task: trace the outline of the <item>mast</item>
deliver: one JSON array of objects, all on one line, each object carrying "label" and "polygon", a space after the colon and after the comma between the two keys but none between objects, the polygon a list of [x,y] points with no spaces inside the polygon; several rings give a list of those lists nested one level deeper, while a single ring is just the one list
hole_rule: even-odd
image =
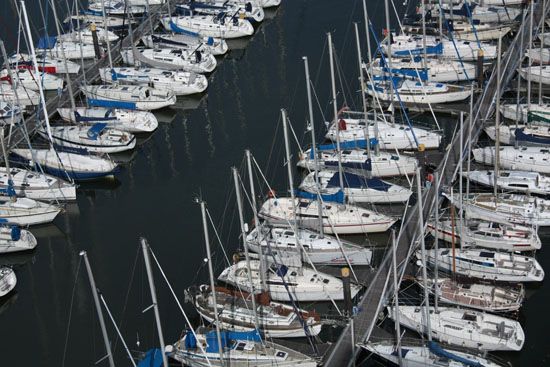
[{"label": "mast", "polygon": [[95,282],[89,261],[87,255],[87,251],[81,251],[80,254],[84,259],[85,264],[88,275],[90,285],[96,309],[105,346],[106,352],[110,367],[115,367],[114,361],[111,350],[110,343],[106,329],[105,323],[99,300],[97,288]]},{"label": "mast", "polygon": [[435,216],[434,231],[436,235],[434,237],[434,247],[435,251],[434,262],[434,312],[438,314],[438,297],[439,299],[438,290],[438,275],[439,267],[438,260],[439,238],[438,233],[439,235],[439,172],[435,170],[434,174],[435,184]]},{"label": "mast", "polygon": [[421,1],[422,9],[421,7],[422,15],[422,31],[423,43],[422,41],[423,47],[423,53],[422,66],[425,72],[427,69],[426,61],[427,59],[427,51],[426,46],[427,48],[426,41],[426,25],[425,21],[426,9],[425,1],[427,0],[423,0]]},{"label": "mast", "polygon": [[[530,1],[530,7],[529,30],[529,44],[528,55],[532,55],[532,45],[533,23],[534,1]],[[530,56],[528,59],[528,76],[527,81],[528,79],[527,88],[527,94],[528,112],[528,114],[531,109],[531,75],[532,59]]]},{"label": "mast", "polygon": [[498,198],[498,178],[500,174],[499,168],[500,162],[500,115],[501,81],[501,46],[502,38],[499,33],[497,56],[497,85],[496,98],[495,121],[495,161],[493,179],[494,177],[494,191],[495,205],[497,204]]},{"label": "mast", "polygon": [[[367,55],[369,65],[373,61],[372,56],[371,48],[370,31],[369,23],[368,10],[366,4],[366,0],[363,0],[363,9],[366,35],[367,43]],[[378,127],[377,108],[373,108],[373,118],[375,122],[375,127],[374,131],[375,139],[379,140],[378,135]],[[379,145],[376,145],[375,149],[375,153],[377,153],[379,149]],[[361,97],[366,98],[365,94]],[[366,99],[365,102],[366,104]]]},{"label": "mast", "polygon": [[[251,289],[251,298],[252,306],[254,313],[255,323],[257,330],[260,328],[260,324],[257,312],[258,310],[255,299],[254,284],[252,278],[251,271],[250,258],[248,248],[246,241],[247,232],[245,226],[243,214],[243,209],[241,196],[241,192],[239,182],[238,173],[236,168],[232,166],[232,172],[234,181],[239,217],[241,233],[245,255],[247,268],[248,269],[247,274],[248,281]],[[261,253],[260,256],[264,256]]]},{"label": "mast", "polygon": [[[464,148],[464,113],[462,110],[460,113],[460,139],[459,143],[460,147],[459,172],[459,208],[460,206],[459,215],[459,233],[463,233],[463,214],[462,216],[463,210],[463,176],[462,178],[463,170]],[[462,241],[460,241],[460,248],[462,248]]]},{"label": "mast", "polygon": [[443,15],[442,0],[438,0],[439,10],[439,32],[440,36],[443,36]]},{"label": "mast", "polygon": [[394,95],[394,91],[393,78],[390,72],[393,70],[392,63],[391,37],[390,20],[390,16],[388,0],[385,0],[385,10],[386,26],[388,34],[387,37],[387,47],[388,53],[387,57],[388,61],[388,66],[390,71],[389,76],[390,74],[390,108],[392,116],[392,121],[393,123],[394,111],[393,101]]},{"label": "mast", "polygon": [[218,345],[218,350],[220,357],[220,362],[223,367],[224,363],[224,355],[221,340],[220,325],[218,312],[217,307],[217,299],[215,289],[214,275],[212,263],[211,258],[210,245],[207,220],[206,214],[205,201],[200,201],[204,235],[208,266],[209,275],[211,292],[213,301],[214,311],[215,326]]},{"label": "mast", "polygon": [[[38,77],[40,75],[38,67],[32,35],[27,14],[27,12],[24,0],[21,0],[20,2],[25,22],[25,25],[28,36],[29,42],[29,47],[31,51],[31,55],[35,72]],[[42,86],[39,83],[39,89],[41,105],[43,110],[45,123],[46,123],[46,129],[50,142],[50,144],[53,148],[53,140],[52,136],[49,122],[49,118],[44,94]]]},{"label": "mast", "polygon": [[334,123],[336,127],[337,134],[336,135],[336,141],[338,161],[338,169],[340,189],[344,191],[343,175],[342,168],[341,160],[340,137],[340,128],[338,118],[337,99],[335,81],[334,63],[333,52],[333,47],[331,33],[327,33],[329,50],[329,55],[331,78],[332,100],[334,116]]},{"label": "mast", "polygon": [[108,24],[107,17],[105,9],[105,0],[101,0],[101,4],[103,9],[102,13],[103,17],[104,27],[105,42],[107,47],[107,51],[110,69],[113,69],[113,64],[112,60],[110,43],[108,35]]},{"label": "mast", "polygon": [[[360,81],[361,89],[360,93],[363,109],[365,124],[364,134],[365,134],[366,143],[368,158],[371,159],[371,151],[369,133],[368,129],[369,129],[368,117],[367,106],[365,96],[365,92],[366,88],[362,65],[362,57],[360,45],[360,39],[358,27],[358,23],[354,23],[354,27],[356,39],[356,44],[358,60],[358,64],[360,76]],[[368,171],[369,176],[372,171]]]},{"label": "mast", "polygon": [[541,59],[539,67],[539,74],[538,97],[538,102],[539,106],[542,105],[542,81],[541,83],[542,77],[542,69],[543,71],[542,62],[542,55],[544,43],[545,20],[544,14],[546,14],[546,0],[542,0],[542,12],[543,16],[541,18],[541,28],[540,37],[541,41],[540,50],[540,59]]},{"label": "mast", "polygon": [[424,291],[424,306],[426,322],[426,333],[428,336],[428,340],[431,341],[432,340],[431,331],[431,326],[429,304],[429,291],[427,283],[427,265],[426,258],[425,239],[423,213],[422,191],[420,171],[420,168],[417,167],[416,171],[418,210],[418,226],[420,238],[421,251],[422,271],[422,279]]},{"label": "mast", "polygon": [[[305,73],[306,79],[306,86],[308,102],[308,108],[310,124],[310,130],[312,142],[312,151],[314,158],[314,174],[317,192],[318,200],[321,204],[321,198],[319,176],[319,166],[318,157],[316,149],[316,142],[314,117],[313,110],[311,92],[309,69],[308,62],[308,58],[304,56],[302,58],[304,62]],[[324,233],[322,213],[322,205],[318,205],[319,233],[322,239],[324,237]]]},{"label": "mast", "polygon": [[[291,197],[294,222],[294,231],[297,235],[298,229],[298,221],[296,207],[296,199],[294,189],[293,180],[292,167],[289,146],[288,129],[287,122],[286,109],[281,109],[282,120],[283,124],[283,129],[285,144],[285,148],[287,164],[288,177],[290,193]],[[321,201],[317,205],[322,206]],[[298,235],[296,238],[298,239]]]},{"label": "mast", "polygon": [[392,258],[394,295],[394,321],[397,340],[397,347],[399,366],[403,366],[402,354],[401,349],[401,338],[400,321],[399,300],[398,295],[399,291],[398,286],[397,275],[396,246],[395,229],[392,229]]},{"label": "mast", "polygon": [[[262,231],[262,227],[258,216],[256,198],[255,188],[252,170],[251,154],[250,150],[246,149],[245,153],[247,161],[248,174],[249,178],[249,183],[251,195],[254,222],[258,232],[258,235],[261,235]],[[262,286],[263,289],[267,289],[266,277],[267,271],[266,273],[267,267],[265,261],[265,256],[262,249],[261,243],[257,243],[260,250],[260,270]]]},{"label": "mast", "polygon": [[149,246],[146,239],[142,237],[140,240],[144,257],[150,289],[153,306],[159,339],[163,361],[163,366],[168,366],[168,362],[167,357],[165,351],[165,344],[162,329],[160,317],[156,295],[156,291],[154,282],[150,260],[149,252],[148,248]]}]

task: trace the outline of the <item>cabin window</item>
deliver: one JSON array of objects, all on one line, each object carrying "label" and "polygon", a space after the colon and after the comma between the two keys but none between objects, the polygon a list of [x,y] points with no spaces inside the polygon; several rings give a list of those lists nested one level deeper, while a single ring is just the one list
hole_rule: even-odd
[{"label": "cabin window", "polygon": [[477,317],[473,314],[465,313],[463,316],[463,320],[475,322],[477,319]]}]

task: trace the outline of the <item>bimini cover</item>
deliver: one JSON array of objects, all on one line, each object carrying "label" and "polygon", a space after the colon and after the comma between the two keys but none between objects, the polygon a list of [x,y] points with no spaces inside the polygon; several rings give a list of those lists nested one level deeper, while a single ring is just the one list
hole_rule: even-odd
[{"label": "bimini cover", "polygon": [[[351,173],[344,172],[343,177],[344,187],[349,188],[366,188],[387,192],[391,186],[391,185],[377,178],[367,179],[359,175]],[[335,172],[327,184],[327,188],[336,187],[340,187],[338,172]]]},{"label": "bimini cover", "polygon": [[[226,348],[230,347],[233,341],[246,341],[261,342],[261,337],[256,329],[252,331],[246,332],[220,331],[220,337],[222,345],[222,351]],[[216,353],[219,351],[218,344],[217,334],[215,330],[207,332],[206,337],[207,345],[206,352],[211,353]]]},{"label": "bimini cover", "polygon": [[162,352],[160,349],[156,348],[148,351],[143,359],[139,361],[137,367],[158,367],[162,366],[163,363]]},{"label": "bimini cover", "polygon": [[49,36],[47,37],[42,37],[39,39],[37,48],[42,49],[49,49],[53,48],[56,44],[57,40],[57,37],[53,36]]},{"label": "bimini cover", "polygon": [[[345,200],[344,193],[340,190],[334,194],[321,194],[321,197],[323,201],[332,202],[344,203]],[[303,198],[312,200],[316,200],[318,199],[318,195],[316,193],[312,193],[300,190],[295,190],[296,196]],[[338,176],[337,173],[336,176]]]},{"label": "bimini cover", "polygon": [[431,341],[427,343],[430,351],[437,356],[445,358],[459,362],[466,366],[473,367],[483,367],[483,365],[477,361],[473,361],[463,357],[456,355],[445,350],[438,344],[435,342]]},{"label": "bimini cover", "polygon": [[92,140],[97,140],[102,131],[106,128],[107,124],[105,123],[99,123],[99,122],[94,124],[88,129],[87,134],[88,138]]}]

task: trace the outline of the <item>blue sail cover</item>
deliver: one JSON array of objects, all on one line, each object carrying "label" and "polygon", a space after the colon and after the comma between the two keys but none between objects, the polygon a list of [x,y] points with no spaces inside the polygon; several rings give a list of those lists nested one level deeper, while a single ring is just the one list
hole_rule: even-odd
[{"label": "blue sail cover", "polygon": [[[361,139],[359,140],[348,141],[340,143],[340,150],[351,149],[367,149],[367,143],[366,139]],[[326,144],[320,145],[316,148],[320,151],[324,151],[337,150],[337,146],[335,142],[330,144]],[[371,148],[378,144],[378,140],[374,138],[370,138],[369,140]],[[314,151],[310,149],[310,158],[313,159],[314,157]]]},{"label": "blue sail cover", "polygon": [[172,32],[179,34],[183,34],[199,37],[199,34],[195,32],[193,32],[177,26],[174,22],[170,21],[170,28]]},{"label": "blue sail cover", "polygon": [[135,102],[129,102],[110,100],[97,99],[93,98],[88,98],[87,100],[89,105],[95,107],[117,108],[124,109],[136,110],[137,109],[136,104]]},{"label": "blue sail cover", "polygon": [[428,342],[429,349],[432,353],[438,356],[456,361],[465,365],[469,367],[484,367],[481,363],[464,358],[449,352],[443,349],[440,345],[432,341]]},{"label": "blue sail cover", "polygon": [[515,130],[515,134],[514,134],[517,141],[521,141],[530,143],[536,145],[542,145],[546,146],[550,145],[550,138],[538,135],[532,134],[527,134],[525,133],[523,128],[519,128]]},{"label": "blue sail cover", "polygon": [[50,36],[46,37],[41,37],[38,42],[37,48],[42,49],[50,49],[54,47],[57,41],[57,37],[53,36]]},{"label": "blue sail cover", "polygon": [[107,110],[107,111],[104,117],[94,117],[82,116],[81,114],[76,111],[74,111],[76,121],[78,122],[82,122],[103,121],[113,121],[117,120],[116,116],[111,116],[112,110]]},{"label": "blue sail cover", "polygon": [[[418,48],[414,49],[398,51],[392,51],[393,54],[397,56],[407,56],[414,55],[412,56],[421,55],[425,54],[423,48]],[[443,53],[443,45],[442,43],[438,43],[438,44],[434,46],[430,46],[426,47],[426,54],[429,55],[439,55]]]},{"label": "blue sail cover", "polygon": [[[366,188],[387,192],[391,186],[391,185],[377,178],[367,179],[359,175],[353,174],[354,173],[343,172],[343,177],[344,187],[349,188]],[[338,187],[340,186],[339,180],[339,176],[336,171],[329,181],[328,180],[327,188]]]},{"label": "blue sail cover", "polygon": [[[223,330],[225,331],[220,331],[220,337],[222,345],[222,350],[231,346],[231,342],[236,341],[246,341],[261,342],[261,336],[257,330],[246,332],[241,332],[227,331]],[[209,331],[206,335],[206,339],[207,345],[206,352],[211,353],[217,353],[219,350],[217,336],[217,334],[215,330]]]},{"label": "blue sail cover", "polygon": [[[340,189],[337,193],[333,194],[321,194],[321,197],[323,201],[329,202],[333,202],[344,203],[345,199],[344,194]],[[313,200],[317,200],[318,199],[318,195],[316,193],[312,193],[300,190],[295,190],[295,193],[297,197]]]},{"label": "blue sail cover", "polygon": [[155,349],[151,349],[148,351],[143,359],[139,361],[137,367],[158,367],[162,366],[163,363],[162,352],[160,349],[156,348]]},{"label": "blue sail cover", "polygon": [[107,124],[105,123],[99,123],[99,122],[94,124],[88,129],[87,133],[87,137],[92,140],[97,140],[97,139],[102,131],[106,128]]},{"label": "blue sail cover", "polygon": [[428,79],[428,74],[426,69],[418,69],[418,71],[412,68],[392,68],[392,69],[385,67],[381,68],[385,72],[389,73],[398,74],[409,77],[422,80],[423,81],[427,81]]}]

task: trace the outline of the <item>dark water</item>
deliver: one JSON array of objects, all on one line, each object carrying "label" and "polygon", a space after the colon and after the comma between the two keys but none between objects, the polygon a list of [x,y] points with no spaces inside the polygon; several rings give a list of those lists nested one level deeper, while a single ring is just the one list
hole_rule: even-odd
[{"label": "dark water", "polygon": [[[339,105],[346,99],[349,106],[357,106],[358,75],[352,21],[362,21],[361,5],[354,1],[290,0],[285,2],[250,40],[233,44],[237,48],[221,61],[218,68],[209,80],[208,94],[201,99],[180,100],[179,106],[158,112],[160,127],[149,139],[145,138],[115,181],[84,185],[79,189],[77,202],[73,204],[49,226],[32,229],[39,241],[38,250],[28,255],[0,258],[0,262],[14,265],[18,278],[16,293],[0,301],[0,366],[91,366],[104,355],[104,350],[85,269],[78,255],[81,250],[87,250],[97,282],[131,349],[143,351],[158,345],[152,311],[141,313],[151,303],[145,270],[139,248],[139,236],[146,236],[181,301],[186,287],[207,281],[200,211],[194,200],[198,195],[206,200],[228,254],[238,247],[237,221],[230,167],[235,166],[243,170],[243,150],[250,148],[273,187],[280,191],[286,191],[286,169],[283,165],[283,148],[279,109],[287,108],[298,139],[307,144],[304,125],[306,109],[302,56],[307,54],[320,105],[316,110],[318,131],[331,114],[326,36],[326,31],[333,31],[341,75]],[[507,355],[516,365],[543,366],[548,364],[546,329],[549,319],[545,311],[550,291],[547,282],[533,289],[520,315],[528,338],[523,352]],[[176,341],[185,327],[184,320],[155,268],[155,276],[166,342]],[[16,46],[16,16],[7,8],[0,16],[4,25],[0,30],[0,37],[8,43],[8,52]],[[383,1],[369,1],[369,10],[379,32],[383,26]],[[36,33],[43,27],[37,1],[29,1],[28,6]],[[211,230],[215,265],[218,273],[224,266],[222,253]],[[130,365],[118,340],[114,349],[115,359],[119,366]],[[542,265],[548,269],[550,261],[544,250],[539,254]],[[117,340],[115,332],[107,320],[111,341]],[[197,321],[192,308],[186,304],[185,310]],[[361,22],[361,33],[364,40],[364,27]],[[258,192],[267,192],[264,184]]]}]

